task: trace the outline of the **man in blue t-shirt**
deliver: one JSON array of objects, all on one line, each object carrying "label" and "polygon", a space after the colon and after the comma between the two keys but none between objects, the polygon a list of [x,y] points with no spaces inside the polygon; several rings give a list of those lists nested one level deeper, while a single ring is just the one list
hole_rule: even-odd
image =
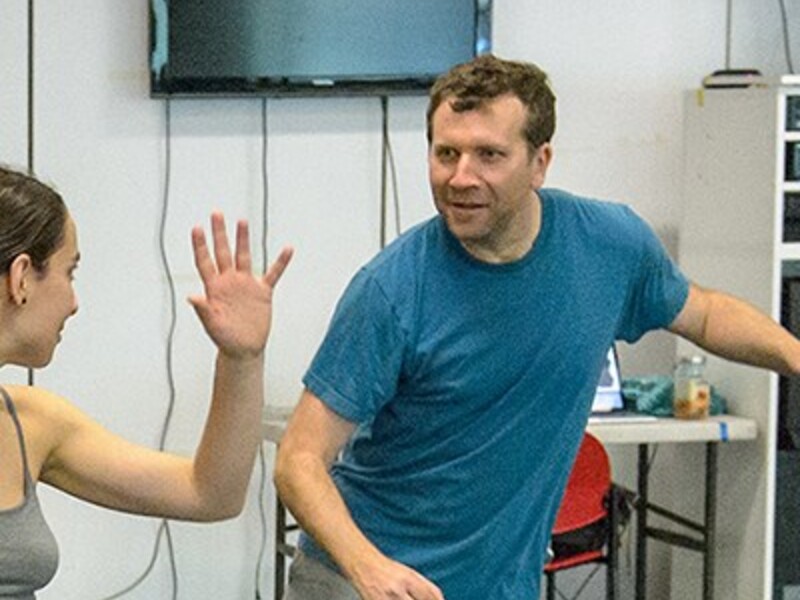
[{"label": "man in blue t-shirt", "polygon": [[551,527],[582,435],[608,348],[617,338],[633,342],[652,329],[666,328],[722,356],[787,373],[800,372],[800,342],[773,321],[739,300],[689,283],[672,262],[651,229],[628,208],[542,187],[553,152],[550,142],[555,126],[554,98],[544,73],[533,65],[484,56],[453,69],[434,84],[428,109],[429,175],[438,216],[402,235],[357,273],[338,304],[328,332],[305,377],[305,389],[280,446],[274,478],[282,499],[304,528],[299,556],[293,561],[287,600],[412,598],[429,600],[536,600]]}]

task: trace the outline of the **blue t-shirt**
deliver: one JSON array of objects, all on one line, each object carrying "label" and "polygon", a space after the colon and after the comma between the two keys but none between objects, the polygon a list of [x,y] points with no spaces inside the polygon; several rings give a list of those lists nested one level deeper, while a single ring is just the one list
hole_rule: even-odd
[{"label": "blue t-shirt", "polygon": [[[328,332],[303,381],[307,388],[339,415],[359,425],[331,474],[356,523],[370,540],[387,555],[415,569],[441,587],[449,600],[514,600],[538,598],[539,581],[550,533],[565,483],[582,436],[608,348],[616,338],[634,342],[647,331],[669,325],[685,303],[689,286],[649,227],[628,208],[548,189],[539,191],[542,202],[542,227],[532,250],[518,261],[501,265],[480,262],[467,253],[438,216],[418,226],[394,242],[357,273],[339,303]],[[331,562],[309,537],[303,536],[300,548],[321,560]]]}]

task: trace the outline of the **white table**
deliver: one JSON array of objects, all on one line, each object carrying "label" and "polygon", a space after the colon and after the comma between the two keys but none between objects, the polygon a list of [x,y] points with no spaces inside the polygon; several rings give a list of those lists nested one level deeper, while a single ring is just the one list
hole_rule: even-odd
[{"label": "white table", "polygon": [[[700,420],[681,420],[669,418],[660,418],[653,421],[631,423],[610,421],[590,424],[586,429],[607,445],[630,444],[638,446],[637,491],[636,513],[637,517],[636,538],[636,579],[635,596],[637,600],[644,600],[646,595],[647,538],[697,551],[703,554],[703,599],[709,600],[713,598],[716,521],[717,479],[717,451],[720,443],[754,440],[757,435],[756,422],[750,419],[727,415]],[[703,523],[697,523],[650,502],[649,493],[649,471],[648,446],[660,443],[704,443],[706,447],[705,480],[705,507]],[[292,554],[293,548],[286,543],[286,533],[294,527],[286,524],[286,509],[277,498],[276,509],[275,598],[280,600],[283,591],[285,571],[285,557]],[[292,407],[267,407],[264,413],[263,434],[265,441],[279,445]],[[668,530],[648,526],[648,512],[653,512],[683,528],[692,530],[698,535],[694,537]]]},{"label": "white table", "polygon": [[[724,415],[701,420],[683,420],[666,418],[644,423],[619,423],[615,422],[591,423],[587,429],[606,445],[633,444],[638,446],[636,521],[636,569],[635,600],[644,600],[646,596],[647,543],[649,538],[699,552],[703,555],[703,600],[712,600],[714,595],[714,578],[717,492],[717,452],[720,443],[754,440],[758,434],[755,421],[746,418]],[[697,523],[655,504],[650,501],[649,492],[650,465],[648,455],[649,445],[660,443],[706,443],[705,476],[705,506],[703,522]],[[648,515],[651,511],[683,529],[693,531],[695,535],[688,535],[671,530],[648,526]]]},{"label": "white table", "polygon": [[659,418],[653,421],[632,423],[616,422],[611,419],[603,423],[592,422],[586,429],[606,444],[634,444],[708,442],[717,442],[753,440],[757,437],[757,428],[754,420],[730,415],[722,415],[700,420],[685,420],[669,418]]}]

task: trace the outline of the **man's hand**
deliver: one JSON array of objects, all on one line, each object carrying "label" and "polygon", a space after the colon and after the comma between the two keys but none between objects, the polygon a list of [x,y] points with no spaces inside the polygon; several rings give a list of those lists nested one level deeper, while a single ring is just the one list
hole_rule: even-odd
[{"label": "man's hand", "polygon": [[430,581],[414,570],[404,565],[380,555],[368,565],[357,566],[351,575],[351,581],[363,600],[444,600],[444,596],[439,588]]}]

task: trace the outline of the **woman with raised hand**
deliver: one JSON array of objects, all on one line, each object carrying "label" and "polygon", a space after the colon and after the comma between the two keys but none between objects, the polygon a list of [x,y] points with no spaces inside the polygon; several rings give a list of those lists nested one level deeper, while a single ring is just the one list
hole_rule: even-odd
[{"label": "woman with raised hand", "polygon": [[[176,519],[207,521],[232,518],[241,512],[261,435],[260,426],[264,395],[264,352],[271,326],[273,291],[292,255],[291,248],[285,248],[264,276],[253,276],[247,222],[237,223],[235,250],[231,251],[221,213],[211,215],[213,257],[202,228],[194,228],[191,235],[196,266],[205,292],[189,299],[209,337],[217,347],[212,399],[202,438],[192,459],[136,445],[112,434],[60,396],[36,387],[0,385],[0,597],[29,599],[54,576],[58,562],[57,544],[41,513],[36,494],[37,482],[44,482],[84,500],[120,511]],[[0,166],[0,365],[11,364],[37,369],[49,364],[67,319],[75,314],[78,307],[72,279],[80,258],[76,226],[58,193],[30,175]]]}]

